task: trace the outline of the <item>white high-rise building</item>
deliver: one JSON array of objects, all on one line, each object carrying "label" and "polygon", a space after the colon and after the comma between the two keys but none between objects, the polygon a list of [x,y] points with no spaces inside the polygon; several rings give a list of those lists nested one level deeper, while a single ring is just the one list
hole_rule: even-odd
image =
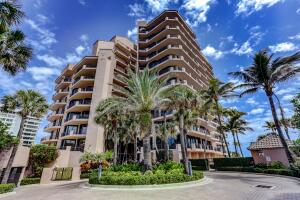
[{"label": "white high-rise building", "polygon": [[[33,117],[28,117],[25,122],[23,129],[23,134],[21,140],[23,146],[31,146],[34,144],[35,138],[36,135],[39,128],[40,123],[40,119]],[[21,121],[21,117],[17,114],[13,112],[8,113],[2,112],[0,112],[0,121],[5,122],[3,123],[7,124],[9,130],[7,131],[12,135],[17,136],[20,126]]]}]

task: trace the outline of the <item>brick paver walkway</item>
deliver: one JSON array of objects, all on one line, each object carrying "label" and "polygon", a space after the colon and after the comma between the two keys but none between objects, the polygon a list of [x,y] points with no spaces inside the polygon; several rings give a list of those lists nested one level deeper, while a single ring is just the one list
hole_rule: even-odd
[{"label": "brick paver walkway", "polygon": [[[141,190],[137,191],[109,191],[87,188],[83,188],[79,187],[79,183],[71,183],[59,185],[40,185],[18,188],[15,194],[5,197],[0,198],[2,200],[99,200],[151,200],[212,200],[300,200],[300,179],[298,180],[286,178],[262,175],[237,173],[224,173],[216,172],[214,173],[206,173],[206,177],[213,179],[213,181],[205,185],[183,188],[146,191]],[[274,187],[271,189],[255,187],[258,185],[265,185]]]}]

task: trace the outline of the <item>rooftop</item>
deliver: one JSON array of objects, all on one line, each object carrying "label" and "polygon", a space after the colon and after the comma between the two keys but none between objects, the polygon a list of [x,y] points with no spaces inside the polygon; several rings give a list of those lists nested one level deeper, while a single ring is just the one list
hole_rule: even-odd
[{"label": "rooftop", "polygon": [[[280,140],[279,136],[278,136],[274,134],[270,134],[266,136],[260,139],[259,139],[255,142],[251,143],[251,145],[247,148],[250,150],[257,150],[266,149],[279,148],[283,148],[283,146]],[[288,140],[286,140],[287,144],[290,146],[294,145],[293,144],[292,141]]]}]

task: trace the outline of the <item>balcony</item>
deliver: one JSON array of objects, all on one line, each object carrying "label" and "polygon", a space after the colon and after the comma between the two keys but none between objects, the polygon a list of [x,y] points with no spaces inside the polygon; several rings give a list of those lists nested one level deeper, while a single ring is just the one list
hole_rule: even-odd
[{"label": "balcony", "polygon": [[58,90],[62,88],[66,88],[68,85],[72,83],[72,78],[70,77],[63,77],[60,82],[56,85],[55,90]]},{"label": "balcony", "polygon": [[55,111],[48,115],[47,118],[48,121],[52,121],[60,119],[62,116],[63,118],[64,112],[64,110],[59,110],[61,111],[58,110],[56,111]]},{"label": "balcony", "polygon": [[64,124],[65,126],[68,125],[76,125],[87,124],[88,122],[89,114],[81,114],[79,115],[73,115],[73,116],[66,119]]},{"label": "balcony", "polygon": [[61,128],[61,122],[54,122],[50,124],[49,123],[46,127],[45,125],[44,131],[48,132],[55,131],[56,131]]},{"label": "balcony", "polygon": [[95,74],[96,72],[97,64],[88,64],[84,65],[80,67],[76,70],[76,72],[74,76],[74,80],[75,79],[86,74]]},{"label": "balcony", "polygon": [[86,136],[86,131],[78,131],[72,130],[68,132],[64,132],[62,135],[61,139],[76,139],[85,138]]},{"label": "balcony", "polygon": [[44,144],[48,144],[57,142],[58,138],[59,137],[51,137],[50,135],[48,136],[42,137],[41,139],[41,143]]},{"label": "balcony", "polygon": [[96,76],[82,76],[78,77],[76,80],[75,78],[73,84],[72,88],[81,88],[85,86],[88,86],[94,83],[95,77]]},{"label": "balcony", "polygon": [[66,100],[65,99],[62,99],[58,100],[54,101],[54,102],[50,107],[51,110],[56,110],[61,107],[64,107],[66,104]]},{"label": "balcony", "polygon": [[118,86],[120,85],[113,84],[112,87],[112,92],[117,95],[120,96],[125,96],[124,91],[123,93],[124,87]]},{"label": "balcony", "polygon": [[76,112],[89,111],[91,103],[91,101],[75,101],[77,102],[69,105],[67,110],[65,111],[68,112]]},{"label": "balcony", "polygon": [[52,99],[55,100],[61,99],[66,96],[67,96],[69,92],[69,88],[64,88],[66,89],[59,89],[56,94],[53,95]]},{"label": "balcony", "polygon": [[122,75],[117,73],[114,73],[114,82],[118,83],[119,85],[126,86],[126,82],[125,84],[124,79],[125,77]]},{"label": "balcony", "polygon": [[90,98],[92,97],[93,89],[93,88],[91,85],[90,87],[80,88],[74,88],[71,93],[69,100],[77,99],[81,99]]}]

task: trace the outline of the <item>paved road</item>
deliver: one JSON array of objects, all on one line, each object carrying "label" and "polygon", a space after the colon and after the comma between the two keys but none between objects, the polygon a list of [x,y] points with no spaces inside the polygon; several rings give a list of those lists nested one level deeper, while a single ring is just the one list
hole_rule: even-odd
[{"label": "paved road", "polygon": [[[146,191],[110,191],[79,187],[79,183],[72,183],[57,185],[41,185],[21,187],[16,190],[16,193],[6,197],[2,197],[1,200],[97,200],[149,200],[186,200],[247,200],[300,200],[300,180],[295,180],[286,178],[262,175],[234,173],[222,173],[217,172],[213,173],[206,173],[206,176],[214,181],[205,185],[183,188]],[[266,185],[275,187],[272,189],[261,188],[255,187],[258,185]]]}]

